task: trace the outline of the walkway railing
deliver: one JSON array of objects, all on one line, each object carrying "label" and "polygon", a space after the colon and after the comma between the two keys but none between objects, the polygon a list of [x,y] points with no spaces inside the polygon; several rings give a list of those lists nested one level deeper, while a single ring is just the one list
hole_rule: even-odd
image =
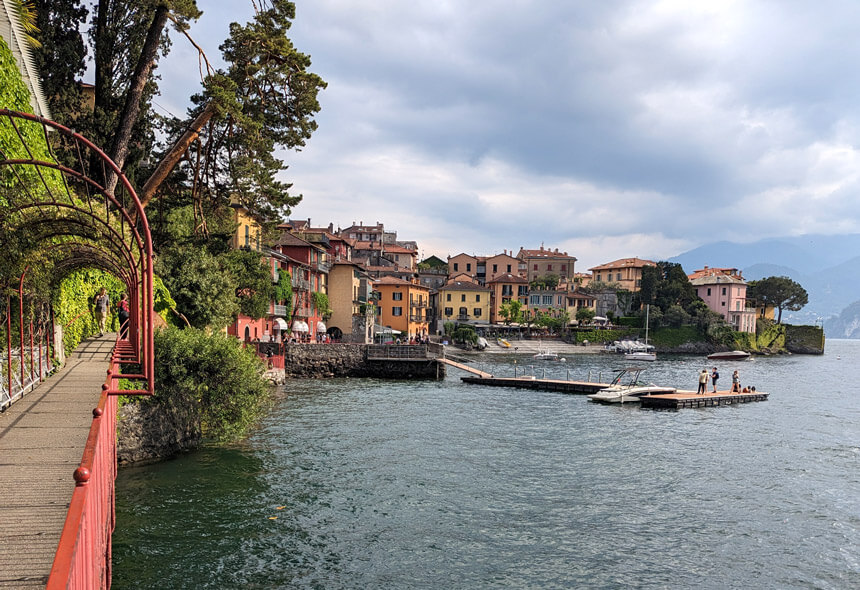
[{"label": "walkway railing", "polygon": [[76,484],[47,585],[47,590],[74,589],[85,590],[110,587],[111,547],[111,538],[115,523],[114,500],[117,463],[115,438],[116,434],[117,396],[110,393],[119,390],[118,382],[123,376],[119,373],[120,347],[115,347],[98,406],[93,411],[93,419],[80,465],[73,474]]},{"label": "walkway railing", "polygon": [[428,358],[427,352],[428,350],[426,345],[368,345],[366,352],[366,358],[376,360],[399,359],[424,359]]}]

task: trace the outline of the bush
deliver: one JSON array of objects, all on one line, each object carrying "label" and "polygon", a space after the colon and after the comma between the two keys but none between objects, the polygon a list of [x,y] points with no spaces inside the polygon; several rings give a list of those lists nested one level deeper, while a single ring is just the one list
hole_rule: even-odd
[{"label": "bush", "polygon": [[205,436],[218,440],[234,440],[244,435],[250,426],[257,420],[270,397],[270,385],[261,377],[265,367],[252,350],[243,348],[240,341],[220,333],[208,334],[201,330],[191,328],[183,330],[168,327],[157,332],[155,341],[156,397],[168,399],[174,404],[179,403],[198,406],[202,432]]}]

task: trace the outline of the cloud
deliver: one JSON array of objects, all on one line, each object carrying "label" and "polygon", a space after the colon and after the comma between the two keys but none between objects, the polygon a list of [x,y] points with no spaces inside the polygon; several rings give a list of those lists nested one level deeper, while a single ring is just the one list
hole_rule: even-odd
[{"label": "cloud", "polygon": [[[319,129],[303,151],[283,154],[290,167],[285,176],[305,198],[293,214],[321,223],[382,222],[402,239],[416,239],[426,254],[486,253],[540,245],[565,249],[589,266],[625,256],[665,258],[704,243],[725,239],[748,240],[790,234],[860,231],[860,201],[857,197],[858,83],[851,73],[860,55],[854,23],[860,21],[860,4],[830,0],[812,5],[804,2],[730,1],[715,3],[621,0],[592,3],[563,3],[540,0],[453,2],[380,0],[363,6],[341,0],[299,3],[291,35],[297,48],[311,56],[314,70],[330,84],[320,97]],[[224,20],[235,12],[201,5],[211,19],[198,25],[213,45],[226,35]]]}]

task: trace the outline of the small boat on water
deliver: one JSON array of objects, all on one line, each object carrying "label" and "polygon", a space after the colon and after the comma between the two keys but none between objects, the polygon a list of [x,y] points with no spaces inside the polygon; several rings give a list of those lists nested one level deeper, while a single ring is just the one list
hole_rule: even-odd
[{"label": "small boat on water", "polygon": [[546,350],[540,350],[539,348],[539,352],[534,355],[533,354],[533,358],[537,360],[561,360],[558,354],[554,352]]},{"label": "small boat on water", "polygon": [[750,357],[750,353],[744,351],[736,350],[734,351],[718,352],[707,355],[707,358],[711,360],[745,360]]},{"label": "small boat on water", "polygon": [[503,338],[498,338],[497,341],[498,345],[504,348],[510,348],[511,346],[510,342]]},{"label": "small boat on water", "polygon": [[649,326],[649,319],[650,305],[646,305],[645,339],[644,344],[637,343],[632,343],[630,350],[625,353],[625,359],[629,360],[650,362],[656,360],[656,356],[655,347],[648,344]]},{"label": "small boat on water", "polygon": [[618,403],[641,402],[640,397],[652,394],[674,393],[678,390],[672,387],[668,387],[645,383],[639,380],[640,375],[644,369],[639,367],[631,367],[620,370],[608,387],[587,396],[592,401],[602,403]]}]

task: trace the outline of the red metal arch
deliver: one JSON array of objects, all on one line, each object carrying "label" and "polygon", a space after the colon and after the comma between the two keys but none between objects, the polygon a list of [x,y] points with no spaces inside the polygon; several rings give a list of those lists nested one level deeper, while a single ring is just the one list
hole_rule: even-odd
[{"label": "red metal arch", "polygon": [[[18,140],[0,147],[0,178],[4,182],[0,194],[0,249],[7,236],[24,231],[34,243],[18,264],[19,271],[7,268],[0,280],[9,285],[18,282],[23,285],[27,265],[49,260],[59,278],[76,268],[91,267],[103,269],[118,277],[126,285],[130,298],[131,316],[128,340],[117,342],[118,362],[141,364],[141,375],[121,375],[145,381],[145,388],[121,392],[117,386],[120,375],[110,380],[109,393],[153,394],[154,384],[153,248],[149,226],[144,210],[130,182],[104,152],[84,137],[68,128],[35,115],[0,109],[0,126],[13,130],[12,137]],[[101,180],[115,174],[118,180],[114,191],[106,191]],[[58,255],[45,255],[51,248],[64,250]]]}]

